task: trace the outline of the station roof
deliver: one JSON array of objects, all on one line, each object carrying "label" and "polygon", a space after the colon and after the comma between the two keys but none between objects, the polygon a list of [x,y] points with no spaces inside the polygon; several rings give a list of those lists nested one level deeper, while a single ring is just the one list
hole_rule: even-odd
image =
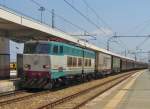
[{"label": "station roof", "polygon": [[0,7],[0,36],[5,36],[5,37],[15,41],[18,42],[24,42],[32,39],[35,40],[47,40],[52,37],[57,37],[66,40],[75,44],[77,44],[83,47],[85,47],[94,50],[103,52],[107,54],[113,55],[118,57],[127,59],[132,60],[134,60],[133,59],[122,56],[115,53],[113,53],[104,49],[98,47],[94,45],[76,38],[73,37],[68,34],[53,28],[52,28],[48,25],[41,23],[40,22],[28,17],[24,16],[13,11],[9,9],[2,7]]}]

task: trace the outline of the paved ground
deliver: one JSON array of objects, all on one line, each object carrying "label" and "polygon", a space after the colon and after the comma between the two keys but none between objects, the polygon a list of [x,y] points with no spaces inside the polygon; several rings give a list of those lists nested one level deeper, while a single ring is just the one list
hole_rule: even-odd
[{"label": "paved ground", "polygon": [[11,91],[17,89],[17,87],[16,87],[18,83],[17,82],[18,79],[13,79],[16,78],[16,71],[14,70],[15,71],[11,71],[10,74],[10,79],[6,80],[0,80],[0,93],[3,92]]},{"label": "paved ground", "polygon": [[5,92],[15,90],[15,86],[14,81],[6,80],[1,80],[0,83],[0,93],[3,92]]},{"label": "paved ground", "polygon": [[84,109],[150,109],[150,72],[147,70],[143,71],[141,71],[137,73],[137,74],[133,76],[129,79],[124,82],[120,83],[119,85],[108,91],[102,95],[96,98],[87,104],[85,104],[87,105],[81,108]]}]

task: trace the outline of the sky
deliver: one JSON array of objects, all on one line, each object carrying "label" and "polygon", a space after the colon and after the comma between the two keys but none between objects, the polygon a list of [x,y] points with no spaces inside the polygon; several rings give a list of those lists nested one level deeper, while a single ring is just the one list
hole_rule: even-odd
[{"label": "sky", "polygon": [[[92,37],[82,37],[83,40],[83,38],[89,40],[89,42],[103,48],[106,48],[106,44],[108,39],[115,33],[122,36],[124,35],[128,36],[143,35],[149,35],[150,33],[150,16],[149,12],[150,8],[149,3],[150,5],[150,0],[65,0],[67,1],[81,12],[99,27],[98,29],[95,25],[94,25],[90,23],[78,13],[74,10],[63,0],[34,0],[38,3],[46,8],[46,11],[43,12],[43,22],[49,24],[47,25],[51,25],[52,20],[50,10],[54,9],[56,15],[55,18],[55,23],[54,23],[56,27],[70,34],[75,35],[79,35],[84,33],[84,31],[80,29],[78,29],[62,20],[57,15],[61,16],[75,24],[83,28],[87,31],[92,35],[96,35],[96,41],[95,39],[94,41]],[[123,55],[125,54],[125,49],[127,52],[127,56],[132,57],[134,57],[134,55],[129,53],[137,51],[149,51],[149,46],[150,42],[149,38],[147,38],[143,37],[143,38],[128,37],[126,38],[118,38],[112,39],[114,40],[110,42],[110,50],[114,52],[119,53]],[[9,8],[14,10],[25,15],[33,18],[39,20],[41,19],[40,14],[41,13],[37,10],[41,7],[32,2],[32,0],[0,0],[0,4],[9,7]],[[17,53],[19,53],[23,51],[23,45],[17,44],[13,42],[10,43],[11,60],[15,60],[16,54]],[[140,61],[141,60],[147,59],[147,54],[136,54]],[[91,11],[89,7],[90,6],[97,14],[99,18]],[[88,6],[87,6],[84,1],[90,5]],[[77,37],[79,36],[75,36],[73,37]]]}]

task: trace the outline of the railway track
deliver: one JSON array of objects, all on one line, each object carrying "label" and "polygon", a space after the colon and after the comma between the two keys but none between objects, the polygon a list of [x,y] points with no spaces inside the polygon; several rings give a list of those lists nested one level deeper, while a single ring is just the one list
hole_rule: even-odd
[{"label": "railway track", "polygon": [[33,97],[47,93],[49,93],[49,91],[36,92],[35,94],[35,92],[31,92],[23,90],[24,91],[19,90],[17,91],[12,91],[4,93],[1,95],[0,96],[0,106],[2,106],[17,102],[27,99]]},{"label": "railway track", "polygon": [[65,108],[70,109],[77,109],[82,106],[87,102],[99,95],[103,93],[108,90],[114,86],[118,84],[122,81],[126,79],[132,75],[133,75],[133,73],[129,73],[131,74],[124,75],[113,79],[105,82],[103,83],[89,88],[76,93],[71,95],[69,95],[58,100],[52,102],[43,106],[42,106],[37,109],[52,109],[50,108],[59,109],[67,109]]},{"label": "railway track", "polygon": [[20,95],[23,95],[27,93],[25,90],[13,90],[15,91],[11,91],[0,93],[0,102],[5,100],[6,99],[10,98],[8,99],[10,99],[14,97],[16,97]]},{"label": "railway track", "polygon": [[19,90],[15,90],[17,91],[12,91],[4,92],[0,93],[0,98],[3,97],[11,95],[13,95],[19,92]]},{"label": "railway track", "polygon": [[[0,108],[5,109],[13,108],[24,109],[37,109],[57,108],[61,107],[61,108],[69,105],[74,104],[73,102],[77,100],[77,101],[80,101],[80,103],[75,103],[79,105],[71,106],[71,109],[79,106],[80,108],[81,102],[83,104],[85,103],[92,98],[93,98],[94,95],[91,93],[95,93],[96,94],[95,96],[102,93],[115,85],[119,83],[133,74],[136,71],[131,71],[131,72],[120,74],[97,80],[92,81],[75,86],[64,89],[63,89],[56,91],[45,91],[41,92],[33,93],[29,95],[24,96],[15,98],[1,102],[0,103]],[[90,97],[86,94],[90,93],[91,97]],[[84,103],[83,100],[78,100],[79,99],[81,99],[84,98]],[[106,89],[107,84],[110,87],[107,87]],[[97,91],[95,90],[100,90],[102,91]],[[110,83],[114,83],[115,84],[110,84]],[[103,90],[102,89],[106,88]],[[65,107],[64,109],[66,109]],[[114,81],[116,82],[113,82]]]}]

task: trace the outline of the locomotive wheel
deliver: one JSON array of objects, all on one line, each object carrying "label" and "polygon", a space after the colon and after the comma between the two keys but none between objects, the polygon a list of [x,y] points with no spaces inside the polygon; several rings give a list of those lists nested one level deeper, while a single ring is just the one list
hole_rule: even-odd
[{"label": "locomotive wheel", "polygon": [[86,75],[84,74],[81,75],[81,80],[82,82],[86,82]]},{"label": "locomotive wheel", "polygon": [[48,86],[48,88],[49,90],[53,88],[53,83],[49,83]]}]

